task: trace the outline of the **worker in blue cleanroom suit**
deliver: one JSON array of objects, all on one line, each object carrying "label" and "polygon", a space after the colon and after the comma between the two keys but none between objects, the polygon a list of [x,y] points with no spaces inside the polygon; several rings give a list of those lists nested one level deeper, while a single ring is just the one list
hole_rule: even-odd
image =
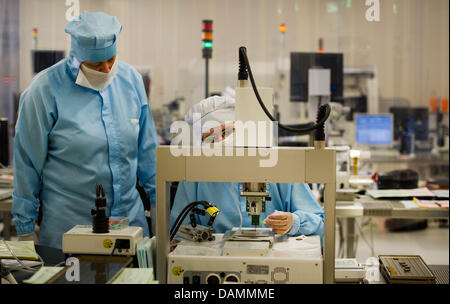
[{"label": "worker in blue cleanroom suit", "polygon": [[[265,220],[265,225],[274,229],[277,234],[287,234],[292,236],[303,235],[318,235],[323,236],[323,211],[312,194],[308,186],[304,184],[270,183],[267,186],[271,201],[266,201],[266,211],[261,214],[261,220]],[[237,205],[242,215],[242,227],[252,227],[251,222],[251,217],[247,215],[245,197],[240,197],[241,183],[217,183],[195,182],[181,182],[178,187],[170,217],[171,227],[182,210],[188,203],[204,200],[214,205],[220,210],[220,214],[215,219],[213,226],[218,233],[222,233],[235,227],[239,227],[241,222]],[[209,220],[209,214],[202,216],[196,215],[197,223],[206,226]],[[184,224],[189,224],[189,216],[187,216]]]},{"label": "worker in blue cleanroom suit", "polygon": [[116,59],[116,41],[122,27],[116,18],[103,13],[83,13],[66,25],[65,32],[71,35],[71,49],[69,57],[36,75],[28,89],[21,96],[14,148],[14,187],[12,212],[14,223],[20,240],[38,240],[34,231],[39,205],[43,214],[40,230],[41,244],[57,248],[62,248],[62,235],[77,224],[90,225],[92,221],[91,209],[95,209],[96,184],[103,184],[106,193],[107,203],[107,215],[129,217],[130,225],[143,227],[145,236],[149,233],[142,202],[136,187],[137,178],[150,198],[151,204],[155,206],[155,149],[158,144],[155,126],[140,74],[129,65]]},{"label": "worker in blue cleanroom suit", "polygon": [[[275,232],[281,235],[285,234],[293,236],[300,235],[319,235],[323,238],[324,220],[324,213],[308,186],[304,184],[270,183],[266,185],[272,201],[266,201],[266,211],[260,215],[267,227],[273,228]],[[222,233],[233,228],[241,226],[241,215],[243,227],[251,227],[251,218],[247,215],[245,197],[240,197],[241,183],[180,182],[176,194],[170,217],[171,228],[176,219],[186,205],[192,202],[204,200],[213,204],[221,211],[214,221],[213,227],[218,233]],[[211,138],[204,135],[220,134],[225,137],[226,132],[211,132],[212,130],[226,126],[235,119],[234,112],[234,99],[228,96],[213,96],[192,107],[185,117],[185,121],[192,126],[198,126],[199,130],[194,129],[194,134],[198,131],[203,135],[197,137],[205,140]],[[195,215],[198,224],[207,225],[209,218],[209,214],[205,216]],[[219,142],[232,142],[233,133],[224,138],[219,138]],[[189,224],[189,216],[187,216],[183,224]],[[199,123],[195,121],[198,117]]]}]

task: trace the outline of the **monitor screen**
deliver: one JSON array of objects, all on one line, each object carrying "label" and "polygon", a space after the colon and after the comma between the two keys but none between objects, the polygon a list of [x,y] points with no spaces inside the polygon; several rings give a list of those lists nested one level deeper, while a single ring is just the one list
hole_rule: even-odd
[{"label": "monitor screen", "polygon": [[414,133],[415,137],[415,140],[423,141],[427,141],[429,137],[429,112],[428,108],[420,107],[391,107],[390,110],[394,118],[393,122],[394,128],[394,140],[399,140],[403,132],[410,133]]},{"label": "monitor screen", "polygon": [[392,115],[388,114],[382,115],[363,115],[357,114],[355,120],[356,145],[391,145],[393,142],[393,120]]},{"label": "monitor screen", "polygon": [[296,52],[290,54],[291,63],[290,64],[291,71],[290,72],[290,100],[293,102],[308,102],[308,73],[309,69],[316,68],[331,69],[331,82],[330,87],[331,97],[331,101],[340,102],[343,100],[343,54],[339,53],[300,53]]},{"label": "monitor screen", "polygon": [[45,69],[46,69],[60,61],[65,56],[64,51],[50,50],[33,50],[32,55],[33,73],[37,74],[38,73]]}]

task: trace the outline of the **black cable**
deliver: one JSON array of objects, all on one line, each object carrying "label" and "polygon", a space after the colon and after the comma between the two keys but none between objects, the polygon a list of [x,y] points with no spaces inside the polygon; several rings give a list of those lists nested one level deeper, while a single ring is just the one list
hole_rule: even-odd
[{"label": "black cable", "polygon": [[248,79],[248,75],[246,66],[248,66],[243,62],[245,61],[243,57],[244,56],[242,52],[240,50],[239,55],[239,65],[238,80],[246,80]]},{"label": "black cable", "polygon": [[187,214],[184,215],[182,214],[187,213],[197,205],[199,204],[203,205],[205,209],[211,206],[213,206],[212,205],[205,201],[197,201],[189,204],[182,210],[176,219],[170,231],[172,233],[173,230],[180,219],[180,218],[188,216],[187,215]]},{"label": "black cable", "polygon": [[[170,231],[170,235],[173,236],[177,233],[176,232],[182,224],[185,218],[193,208],[201,202],[197,202],[199,201],[188,204],[183,210],[182,210],[177,218],[174,223]],[[171,240],[173,238],[172,236]]]},{"label": "black cable", "polygon": [[216,217],[217,216],[211,216],[208,222],[208,226],[212,227],[213,224]]},{"label": "black cable", "polygon": [[177,224],[178,225],[174,225],[174,228],[170,235],[170,240],[171,242],[178,231],[187,214],[190,212],[193,207],[193,205],[185,214]]},{"label": "black cable", "polygon": [[[174,223],[170,230],[169,235],[172,235],[175,230],[179,225],[180,219],[182,218],[184,220],[185,216],[186,217],[190,210],[187,210],[182,217],[181,217],[179,216]],[[179,214],[182,215],[182,213]]]},{"label": "black cable", "polygon": [[[146,193],[145,189],[139,184],[139,179],[137,176],[136,187],[136,188],[139,194],[144,207],[144,210],[147,223],[149,230],[150,237],[154,236],[153,235],[152,226],[151,214],[150,214],[151,210],[150,196]],[[149,215],[151,216],[146,216]]]},{"label": "black cable", "polygon": [[[275,119],[267,109],[264,104],[260,96],[256,86],[249,62],[246,52],[246,47],[239,47],[239,55],[240,61],[242,60],[244,61],[239,63],[239,71],[240,71],[246,67],[254,93],[261,107],[269,119],[274,122],[277,122],[279,127],[284,130],[290,132],[304,135],[310,133],[320,127],[320,125],[324,124],[328,118],[331,112],[331,108],[329,104],[322,105],[321,108],[324,107],[324,112],[325,114],[320,121],[318,121],[313,125],[309,127],[303,129],[299,129],[288,127],[282,124]],[[239,80],[244,80],[243,78]],[[241,75],[241,73],[238,74]]]},{"label": "black cable", "polygon": [[[206,210],[203,210],[198,208],[194,208],[192,211],[193,214],[199,214],[197,215],[205,216],[206,212]],[[207,208],[207,206],[204,207]]]},{"label": "black cable", "polygon": [[191,210],[195,208],[196,205],[200,203],[201,202],[195,202],[188,205],[189,208],[187,209],[186,210],[185,214],[180,219],[176,225],[174,223],[174,226],[172,230],[171,229],[170,241],[173,239],[183,222],[187,215]]},{"label": "black cable", "polygon": [[[315,132],[315,138],[313,138],[317,141],[325,141],[325,124],[323,123],[319,124]],[[320,121],[326,114],[326,109],[322,107],[320,107],[318,112],[317,113],[317,121]]]},{"label": "black cable", "polygon": [[176,219],[170,231],[170,235],[178,224],[179,220],[182,218],[186,217],[187,214],[190,210],[196,203],[197,202],[193,202],[184,207],[184,208],[180,213]]},{"label": "black cable", "polygon": [[196,214],[192,213],[190,215],[191,226],[194,228],[197,226],[196,219],[195,220],[195,215]]}]

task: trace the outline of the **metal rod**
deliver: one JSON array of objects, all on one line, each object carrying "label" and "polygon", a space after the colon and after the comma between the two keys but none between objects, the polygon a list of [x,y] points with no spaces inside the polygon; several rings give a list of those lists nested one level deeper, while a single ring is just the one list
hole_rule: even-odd
[{"label": "metal rod", "polygon": [[169,228],[170,224],[169,220],[170,212],[169,208],[170,196],[167,190],[169,186],[169,182],[165,181],[157,181],[157,190],[156,219],[157,223],[156,227],[157,243],[157,259],[156,276],[160,284],[167,284],[167,257],[170,251],[169,236]]},{"label": "metal rod", "polygon": [[336,186],[334,181],[333,183],[325,183],[324,200],[324,212],[325,216],[324,221],[324,247],[323,251],[324,255],[323,268],[323,280],[324,284],[335,284],[335,190]]},{"label": "metal rod", "polygon": [[209,96],[209,62],[208,58],[205,58],[205,98],[208,98]]}]

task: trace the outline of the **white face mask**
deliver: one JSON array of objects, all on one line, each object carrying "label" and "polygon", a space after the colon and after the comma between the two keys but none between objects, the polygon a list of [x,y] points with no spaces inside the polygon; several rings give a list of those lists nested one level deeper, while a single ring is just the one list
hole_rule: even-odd
[{"label": "white face mask", "polygon": [[82,64],[80,66],[78,76],[75,83],[79,85],[99,91],[105,89],[110,84],[117,73],[117,65],[118,59],[117,61],[117,57],[109,73],[105,73],[94,70],[89,68]]}]

